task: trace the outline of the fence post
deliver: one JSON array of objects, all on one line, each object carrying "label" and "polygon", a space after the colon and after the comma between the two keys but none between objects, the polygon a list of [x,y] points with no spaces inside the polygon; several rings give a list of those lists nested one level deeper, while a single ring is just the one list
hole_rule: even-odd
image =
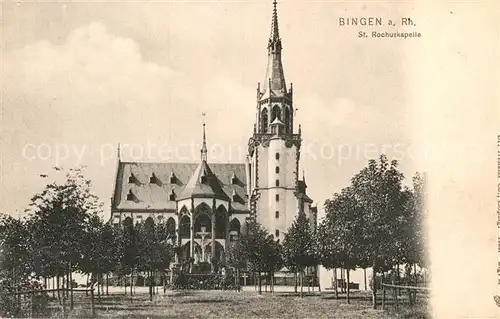
[{"label": "fence post", "polygon": [[382,289],[383,293],[382,298],[382,310],[386,309],[385,308],[386,291],[386,289],[384,285],[382,283]]},{"label": "fence post", "polygon": [[63,316],[67,315],[66,314],[66,305],[65,300],[66,300],[65,296],[65,292],[64,288],[61,289],[63,297],[62,300],[63,312]]},{"label": "fence post", "polygon": [[396,309],[398,309],[398,289],[396,286],[394,289],[394,293],[395,303]]},{"label": "fence post", "polygon": [[92,317],[95,318],[96,314],[95,310],[94,293],[94,289],[92,288],[90,289],[91,295],[91,307]]}]

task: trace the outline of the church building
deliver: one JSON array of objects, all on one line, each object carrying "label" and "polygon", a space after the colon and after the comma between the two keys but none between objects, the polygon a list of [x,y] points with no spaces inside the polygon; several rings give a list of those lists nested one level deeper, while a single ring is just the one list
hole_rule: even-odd
[{"label": "church building", "polygon": [[312,206],[312,201],[305,192],[307,187],[304,177],[299,180],[299,167],[302,136],[300,124],[296,130],[294,126],[293,85],[287,87],[281,58],[282,44],[278,27],[278,17],[275,0],[273,7],[270,38],[267,45],[268,59],[264,82],[257,85],[255,108],[256,114],[253,133],[249,139],[246,162],[234,164],[212,163],[207,160],[207,142],[204,123],[203,128],[201,153],[197,163],[170,163],[124,162],[118,159],[114,190],[111,201],[111,222],[117,226],[129,217],[135,224],[148,220],[158,223],[163,222],[176,233],[175,242],[180,252],[176,257],[180,261],[191,257],[198,261],[211,261],[213,257],[220,260],[231,241],[235,240],[245,222],[250,219],[255,219],[261,224],[277,239],[283,240],[284,234],[291,225],[300,211],[304,211],[313,228],[317,221],[317,208]]}]

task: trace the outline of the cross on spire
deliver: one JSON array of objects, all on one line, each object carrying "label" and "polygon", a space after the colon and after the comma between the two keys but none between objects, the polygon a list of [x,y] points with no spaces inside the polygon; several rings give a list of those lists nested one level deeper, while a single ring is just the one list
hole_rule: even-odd
[{"label": "cross on spire", "polygon": [[206,137],[205,128],[206,124],[205,123],[205,119],[206,113],[204,112],[202,113],[203,119],[203,136],[201,152],[201,160],[203,161],[207,161],[207,150]]}]

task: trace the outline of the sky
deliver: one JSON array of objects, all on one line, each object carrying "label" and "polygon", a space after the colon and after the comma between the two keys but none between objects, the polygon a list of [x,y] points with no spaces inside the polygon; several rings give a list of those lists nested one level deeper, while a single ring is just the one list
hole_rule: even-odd
[{"label": "sky", "polygon": [[[254,123],[257,83],[264,81],[272,7],[271,2],[200,2],[111,3],[11,3],[3,5],[3,53],[1,212],[22,215],[32,195],[58,175],[50,167],[57,166],[66,169],[80,165],[86,165],[85,174],[93,182],[94,190],[104,203],[105,216],[109,216],[109,203],[116,166],[117,146],[120,142],[122,161],[198,161],[201,136],[202,112],[206,113],[209,160],[213,162],[243,162]],[[416,170],[412,151],[412,121],[404,72],[405,48],[401,41],[358,41],[356,29],[339,27],[337,21],[341,15],[353,15],[367,10],[373,15],[396,11],[388,4],[348,4],[321,2],[284,2],[278,4],[280,32],[283,43],[283,64],[287,82],[294,84],[294,102],[297,109],[296,122],[302,125],[303,140],[300,171],[304,170],[309,193],[321,211],[324,201],[347,185],[350,178],[372,158],[383,152],[400,160],[401,168],[409,180]],[[41,178],[39,174],[49,174],[48,178]]]}]

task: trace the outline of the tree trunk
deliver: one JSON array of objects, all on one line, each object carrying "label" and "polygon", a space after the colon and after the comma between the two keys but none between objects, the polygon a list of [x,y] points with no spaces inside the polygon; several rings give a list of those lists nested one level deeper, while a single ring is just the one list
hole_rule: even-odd
[{"label": "tree trunk", "polygon": [[400,283],[400,270],[399,263],[396,267],[396,280],[397,278],[396,284],[399,285]]},{"label": "tree trunk", "polygon": [[347,281],[346,285],[348,286],[346,286],[347,298],[347,303],[350,304],[350,289],[349,285],[350,279],[350,271],[347,267],[346,272],[346,280],[347,278],[346,283]]},{"label": "tree trunk", "polygon": [[70,288],[70,305],[72,311],[73,309],[74,304],[73,287],[73,280],[72,276],[71,265],[70,266],[69,274]]},{"label": "tree trunk", "polygon": [[298,286],[297,281],[297,273],[295,270],[294,275],[294,282],[295,280],[294,289],[295,293],[297,293],[297,284]]},{"label": "tree trunk", "polygon": [[364,273],[364,290],[367,291],[367,281],[366,268],[363,269]]},{"label": "tree trunk", "polygon": [[275,273],[273,270],[271,273],[271,286],[272,284],[271,292],[274,293],[275,279]]},{"label": "tree trunk", "polygon": [[[53,277],[52,280],[52,287],[54,290],[55,286],[55,277]],[[55,291],[53,291],[52,294],[53,295],[53,299],[55,299]],[[58,289],[58,286],[57,287]]]},{"label": "tree trunk", "polygon": [[67,289],[69,289],[69,270],[66,274],[66,290],[64,291],[65,297],[68,297],[69,295]]},{"label": "tree trunk", "polygon": [[133,289],[132,291],[133,287],[133,267],[131,270],[130,286],[130,296],[134,295],[133,294]]},{"label": "tree trunk", "polygon": [[312,292],[311,291],[311,278],[309,268],[305,268],[307,269],[306,274],[307,285],[308,293]]},{"label": "tree trunk", "polygon": [[372,303],[373,309],[377,309],[377,297],[376,292],[377,294],[376,276],[376,272],[375,261],[373,264],[373,280],[372,297]]},{"label": "tree trunk", "polygon": [[106,296],[109,296],[109,273],[106,273]]},{"label": "tree trunk", "polygon": [[236,269],[237,287],[238,291],[242,290],[240,288],[240,277],[239,268]]},{"label": "tree trunk", "polygon": [[60,292],[59,288],[60,290],[60,278],[58,274],[56,277],[57,296],[57,298],[60,303],[61,297]]},{"label": "tree trunk", "polygon": [[[86,289],[90,288],[89,287],[89,274],[87,274],[86,283]],[[86,290],[86,296],[88,296],[88,290]]]},{"label": "tree trunk", "polygon": [[267,292],[268,280],[268,276],[269,276],[267,271],[266,270],[264,277],[265,281],[264,286],[264,291]]},{"label": "tree trunk", "polygon": [[344,270],[341,266],[340,271],[341,279],[340,277],[341,287],[341,293],[342,293],[346,292],[343,290],[345,289],[344,284]]},{"label": "tree trunk", "polygon": [[234,279],[235,290],[238,291],[238,287],[237,283],[238,277],[238,269],[235,268],[234,273],[235,274]]},{"label": "tree trunk", "polygon": [[255,270],[254,275],[254,287],[255,291],[258,291],[258,284],[257,273]]},{"label": "tree trunk", "polygon": [[153,290],[152,275],[152,271],[149,271],[149,293],[150,301],[152,301],[153,295]]},{"label": "tree trunk", "polygon": [[258,290],[259,296],[262,292],[262,288],[261,277],[261,273],[259,270],[258,275]]},{"label": "tree trunk", "polygon": [[302,299],[303,295],[303,272],[302,269],[299,273],[300,281],[300,296]]},{"label": "tree trunk", "polygon": [[318,283],[318,288],[320,295],[321,293],[321,288],[320,273],[319,268],[320,267],[316,266],[317,271],[316,272],[316,279]]},{"label": "tree trunk", "polygon": [[338,299],[338,289],[337,272],[337,268],[334,268],[334,284],[335,298]]}]

